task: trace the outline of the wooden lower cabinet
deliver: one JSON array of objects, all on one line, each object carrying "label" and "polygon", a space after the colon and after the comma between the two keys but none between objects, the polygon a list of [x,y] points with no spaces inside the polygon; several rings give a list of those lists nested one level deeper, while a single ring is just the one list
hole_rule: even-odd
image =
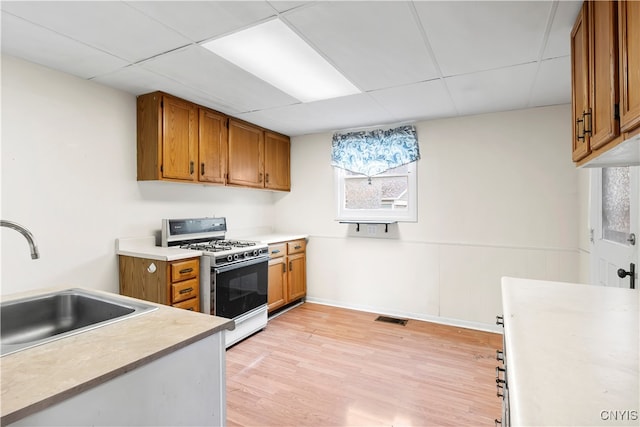
[{"label": "wooden lower cabinet", "polygon": [[273,312],[295,301],[303,299],[306,295],[306,241],[302,239],[292,241],[269,244],[269,251],[271,258],[269,262],[268,289],[268,309],[269,313]]},{"label": "wooden lower cabinet", "polygon": [[127,296],[189,310],[199,312],[200,303],[199,276],[199,257],[175,261],[164,261],[120,255],[119,260],[119,271],[120,293]]}]

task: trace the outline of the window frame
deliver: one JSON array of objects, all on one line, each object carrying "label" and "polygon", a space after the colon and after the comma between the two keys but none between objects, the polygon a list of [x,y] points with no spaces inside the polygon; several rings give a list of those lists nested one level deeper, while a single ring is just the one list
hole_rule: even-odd
[{"label": "window frame", "polygon": [[[408,191],[407,200],[407,210],[381,209],[347,209],[345,206],[345,182],[349,173],[344,169],[334,166],[334,190],[336,210],[336,221],[347,222],[371,222],[380,221],[380,223],[401,222],[418,222],[418,172],[417,161],[407,164]],[[370,179],[376,179],[375,175]]]}]

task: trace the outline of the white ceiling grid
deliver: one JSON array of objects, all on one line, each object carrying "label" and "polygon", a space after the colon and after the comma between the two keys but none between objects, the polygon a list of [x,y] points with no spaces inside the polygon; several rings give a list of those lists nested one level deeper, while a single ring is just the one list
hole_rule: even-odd
[{"label": "white ceiling grid", "polygon": [[[158,89],[291,136],[310,133],[557,104],[570,102],[570,31],[582,2],[576,1],[314,1],[99,1],[3,1],[0,5],[2,12],[2,52],[138,95]],[[303,103],[201,47],[201,43],[272,19],[281,19],[348,78],[363,93],[329,100]]]}]

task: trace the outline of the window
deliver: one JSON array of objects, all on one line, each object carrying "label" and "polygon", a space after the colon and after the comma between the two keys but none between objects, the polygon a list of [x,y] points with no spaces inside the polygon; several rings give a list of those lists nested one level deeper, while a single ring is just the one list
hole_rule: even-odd
[{"label": "window", "polygon": [[344,221],[417,221],[417,174],[416,161],[389,170],[371,177],[334,167],[337,202],[337,219]]},{"label": "window", "polygon": [[402,126],[394,129],[353,132],[341,134],[334,134],[332,145],[332,163],[334,167],[337,210],[337,221],[376,222],[417,221],[417,161],[420,156],[415,126]]}]

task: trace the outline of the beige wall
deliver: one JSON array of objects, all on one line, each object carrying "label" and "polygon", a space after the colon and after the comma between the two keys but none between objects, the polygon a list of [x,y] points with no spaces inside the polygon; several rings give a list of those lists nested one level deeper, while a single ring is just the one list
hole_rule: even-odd
[{"label": "beige wall", "polygon": [[41,254],[41,259],[31,261],[26,241],[15,231],[0,227],[2,294],[55,285],[80,286],[118,292],[117,258],[115,252],[115,238],[152,235],[160,229],[161,219],[169,217],[228,216],[230,229],[238,231],[269,228],[273,220],[273,194],[262,191],[160,182],[136,182],[136,101],[133,95],[3,55],[2,64],[1,217],[27,226],[35,235]]},{"label": "beige wall", "polygon": [[308,233],[308,291],[312,300],[387,313],[430,319],[451,319],[458,323],[489,328],[500,309],[499,280],[504,275],[571,281],[584,280],[583,268],[588,268],[588,247],[579,231],[586,225],[585,183],[569,160],[570,112],[568,105],[417,123],[422,155],[419,165],[419,222],[395,224],[387,235],[378,228],[378,238],[364,238],[351,227],[334,222],[333,174],[329,165],[331,133],[292,138],[292,192],[282,193],[193,185],[135,181],[135,96],[6,56],[2,58],[1,217],[24,224],[32,230],[40,246],[42,259],[31,261],[25,240],[14,230],[0,229],[2,294],[53,285],[83,286],[111,291],[118,290],[117,265],[113,242],[119,237],[144,236],[158,232],[162,217],[222,215],[228,217],[230,229],[237,234],[268,230]]},{"label": "beige wall", "polygon": [[369,237],[335,221],[333,175],[330,160],[331,133],[294,137],[292,145],[292,192],[276,200],[276,229],[284,231],[303,231],[310,234],[308,266],[308,293],[311,300],[413,317],[453,319],[463,324],[490,326],[500,309],[500,278],[504,275],[575,282],[581,279],[578,237],[580,212],[578,173],[570,159],[570,107],[558,106],[417,123],[422,158],[419,162],[419,219],[417,223],[399,223],[386,235],[378,229],[381,239]]}]

